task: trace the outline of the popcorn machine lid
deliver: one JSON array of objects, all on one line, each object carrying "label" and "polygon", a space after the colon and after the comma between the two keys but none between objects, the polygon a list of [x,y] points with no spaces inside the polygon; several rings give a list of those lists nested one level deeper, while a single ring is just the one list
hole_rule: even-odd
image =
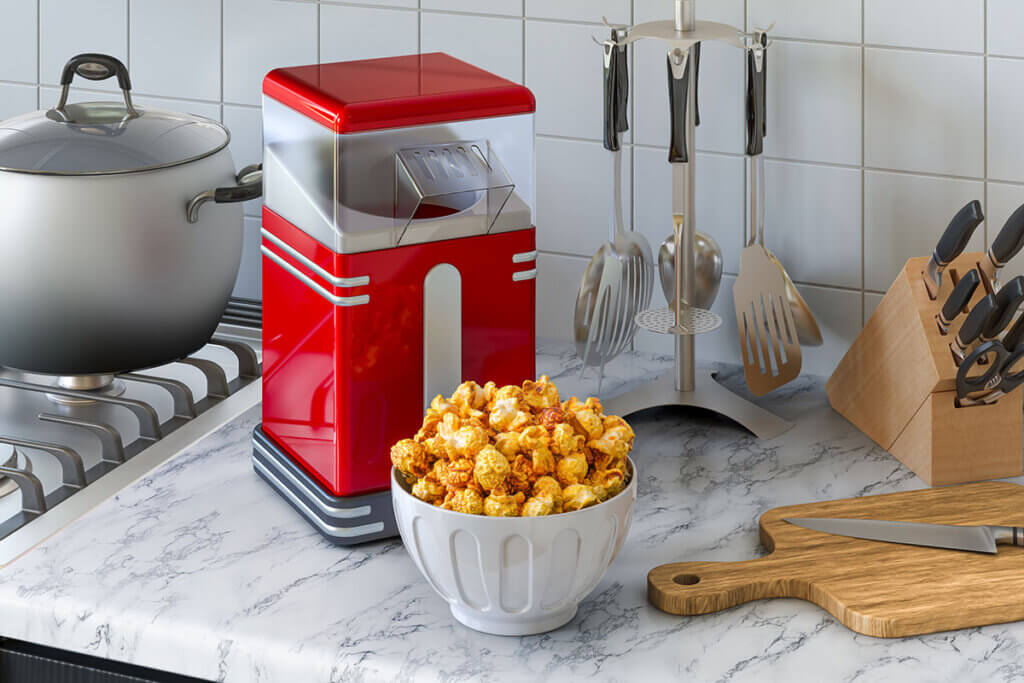
[{"label": "popcorn machine lid", "polygon": [[530,113],[535,111],[535,99],[527,88],[443,53],[430,53],[395,57],[274,69],[263,80],[263,93],[338,133],[351,133],[452,121]]}]

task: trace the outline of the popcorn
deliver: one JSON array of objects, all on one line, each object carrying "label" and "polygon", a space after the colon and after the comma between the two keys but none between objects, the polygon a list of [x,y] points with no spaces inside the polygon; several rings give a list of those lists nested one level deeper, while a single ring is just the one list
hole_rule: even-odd
[{"label": "popcorn", "polygon": [[491,381],[482,386],[468,380],[459,386],[450,397],[435,396],[414,438],[401,440],[391,448],[391,460],[417,498],[448,510],[470,514],[494,516],[543,516],[584,509],[620,493],[628,485],[628,456],[636,437],[631,427],[621,417],[605,415],[597,398],[560,400],[557,386],[545,375],[535,381],[500,387]]},{"label": "popcorn", "polygon": [[474,478],[481,488],[488,492],[503,484],[511,472],[511,467],[505,456],[492,446],[488,445],[481,450],[477,455],[474,468]]}]

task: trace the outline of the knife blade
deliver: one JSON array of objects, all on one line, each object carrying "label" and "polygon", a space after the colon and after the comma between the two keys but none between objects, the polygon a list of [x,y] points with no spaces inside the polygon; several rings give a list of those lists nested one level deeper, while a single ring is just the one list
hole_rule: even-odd
[{"label": "knife blade", "polygon": [[969,313],[963,324],[951,343],[950,348],[958,365],[963,361],[971,345],[979,336],[998,309],[994,294],[988,294],[979,301]]},{"label": "knife blade", "polygon": [[977,270],[971,269],[959,280],[940,311],[936,316],[938,327],[941,334],[946,335],[952,322],[958,317],[970,300],[980,283],[980,276]]},{"label": "knife blade", "polygon": [[831,534],[876,541],[993,554],[997,553],[997,545],[1011,545],[1024,546],[1024,527],[999,526],[989,525],[965,526],[864,519],[822,518],[785,518],[786,522],[805,528]]},{"label": "knife blade", "polygon": [[983,330],[979,338],[982,342],[997,338],[1011,321],[1022,303],[1024,303],[1024,276],[1018,276],[1008,282],[995,294],[996,299],[997,311],[991,318]]},{"label": "knife blade", "polygon": [[1024,205],[1020,205],[1008,218],[980,263],[980,268],[991,282],[993,287],[998,287],[998,271],[1024,247]]},{"label": "knife blade", "polygon": [[943,271],[949,263],[962,253],[974,232],[984,219],[981,205],[978,200],[972,200],[959,210],[948,225],[937,244],[923,274],[926,287],[929,297],[934,300],[938,295],[941,285]]}]

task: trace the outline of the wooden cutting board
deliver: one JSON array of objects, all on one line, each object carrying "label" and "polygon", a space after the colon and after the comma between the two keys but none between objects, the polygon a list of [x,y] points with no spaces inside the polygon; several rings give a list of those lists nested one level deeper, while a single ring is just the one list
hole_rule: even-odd
[{"label": "wooden cutting board", "polygon": [[760,541],[771,553],[762,558],[738,562],[691,562],[667,564],[652,569],[648,576],[648,597],[653,605],[671,614],[696,615],[715,612],[749,601],[768,598],[799,598],[822,606],[847,627],[859,633],[879,637],[900,637],[1014,621],[1024,619],[1024,547],[1000,546],[998,555],[993,555],[893,544],[843,537],[805,529],[782,521],[786,517],[843,517],[951,524],[1024,526],[1024,486],[1009,483],[990,482],[775,508],[763,514],[760,520]]}]

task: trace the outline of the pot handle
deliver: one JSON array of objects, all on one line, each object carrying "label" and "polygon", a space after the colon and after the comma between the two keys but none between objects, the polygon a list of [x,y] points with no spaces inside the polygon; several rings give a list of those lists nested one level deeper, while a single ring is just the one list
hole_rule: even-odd
[{"label": "pot handle", "polygon": [[112,56],[98,53],[82,53],[71,58],[64,66],[60,81],[62,88],[58,102],[54,110],[62,114],[67,121],[66,107],[71,82],[76,74],[89,80],[99,81],[116,76],[123,95],[126,109],[131,119],[140,115],[134,107],[130,96],[131,84],[128,70],[120,60]]},{"label": "pot handle", "polygon": [[187,222],[194,225],[198,220],[198,213],[201,206],[210,201],[218,203],[229,203],[242,202],[262,197],[262,182],[263,176],[262,163],[245,166],[236,176],[237,186],[218,188],[201,192],[189,201],[186,210]]}]

